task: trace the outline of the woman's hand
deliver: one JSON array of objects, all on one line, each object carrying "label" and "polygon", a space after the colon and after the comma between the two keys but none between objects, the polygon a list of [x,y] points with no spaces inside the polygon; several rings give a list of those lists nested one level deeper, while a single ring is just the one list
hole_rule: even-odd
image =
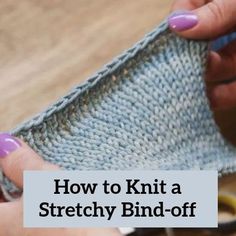
[{"label": "woman's hand", "polygon": [[[170,28],[178,34],[184,37],[194,39],[204,39],[213,40],[219,37],[230,33],[236,31],[236,0],[176,0],[172,7],[173,14],[169,18],[169,22]],[[208,88],[210,101],[213,108],[224,109],[236,106],[236,82],[224,83],[228,80],[236,78],[236,41],[233,41],[218,52],[211,51],[206,76],[207,83],[211,82],[211,86]]]},{"label": "woman's hand", "polygon": [[[115,229],[88,229],[84,228],[78,229],[68,229],[64,228],[52,229],[38,229],[34,228],[30,229],[23,228],[23,202],[21,198],[13,202],[3,202],[3,197],[0,197],[1,201],[0,202],[0,236],[54,236],[52,235],[61,236],[120,236],[121,234]],[[58,167],[44,161],[32,150],[24,143],[18,139],[8,134],[0,134],[0,166],[6,176],[16,184],[19,188],[23,188],[23,170],[58,170]]]}]

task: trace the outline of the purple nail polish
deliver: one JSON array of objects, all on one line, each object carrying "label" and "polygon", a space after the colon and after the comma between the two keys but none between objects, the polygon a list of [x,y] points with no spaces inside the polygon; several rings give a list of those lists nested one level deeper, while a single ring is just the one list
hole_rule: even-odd
[{"label": "purple nail polish", "polygon": [[9,134],[5,133],[1,133],[0,136],[0,158],[6,157],[9,154],[17,149],[21,146],[20,142],[15,138]]},{"label": "purple nail polish", "polygon": [[172,13],[168,19],[169,26],[174,30],[179,31],[184,31],[192,28],[198,24],[198,19],[197,15],[190,11],[177,11],[173,13]]}]

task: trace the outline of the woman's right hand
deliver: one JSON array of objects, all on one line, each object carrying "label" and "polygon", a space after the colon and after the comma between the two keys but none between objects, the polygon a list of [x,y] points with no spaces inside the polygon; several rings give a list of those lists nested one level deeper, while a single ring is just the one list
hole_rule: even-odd
[{"label": "woman's right hand", "polygon": [[[214,40],[219,37],[230,33],[236,31],[236,0],[176,0],[173,5],[172,8],[173,13],[169,16],[169,25],[172,30],[181,36],[186,38]],[[209,92],[209,97],[212,107],[218,109],[224,109],[236,106],[236,81],[225,83],[228,79],[236,78],[236,41],[234,41],[216,53],[211,51],[207,70],[206,79],[209,82],[215,84],[208,88]]]}]

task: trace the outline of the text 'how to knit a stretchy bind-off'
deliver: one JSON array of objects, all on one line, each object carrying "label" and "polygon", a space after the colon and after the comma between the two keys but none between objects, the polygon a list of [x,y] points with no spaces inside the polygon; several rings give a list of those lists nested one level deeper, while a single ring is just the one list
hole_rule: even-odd
[{"label": "text 'how to knit a stretchy bind-off'", "polygon": [[[26,171],[24,177],[24,226],[27,227],[95,227],[128,227],[131,225],[135,227],[217,227],[217,171],[58,171],[54,172]],[[209,216],[205,221],[206,211]],[[194,189],[191,187],[194,181]]]}]

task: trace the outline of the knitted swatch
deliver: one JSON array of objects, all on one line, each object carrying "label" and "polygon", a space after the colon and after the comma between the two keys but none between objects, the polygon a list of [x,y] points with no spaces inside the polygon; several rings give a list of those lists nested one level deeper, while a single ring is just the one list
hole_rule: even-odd
[{"label": "knitted swatch", "polygon": [[[213,169],[217,169],[220,174],[236,171],[236,149],[224,140],[215,123],[206,98],[203,78],[209,45],[205,42],[187,40],[179,37],[169,30],[166,21],[155,30],[149,34],[132,48],[114,60],[86,82],[78,87],[54,105],[45,111],[16,129],[12,133],[22,138],[47,161],[54,163],[66,169],[89,170],[109,170],[146,169],[153,170]],[[5,177],[3,180],[5,188],[9,191],[13,191],[12,185]]]}]

